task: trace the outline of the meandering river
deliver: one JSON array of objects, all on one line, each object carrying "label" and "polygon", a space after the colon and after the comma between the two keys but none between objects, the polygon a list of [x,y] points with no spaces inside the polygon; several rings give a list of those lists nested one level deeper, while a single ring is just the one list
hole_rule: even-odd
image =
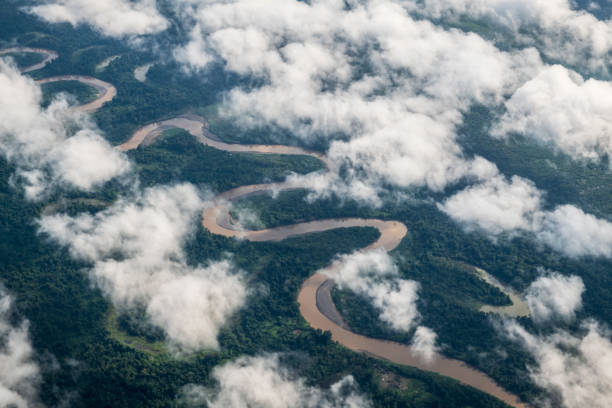
[{"label": "meandering river", "polygon": [[[77,81],[96,89],[98,93],[94,100],[86,104],[75,107],[75,109],[86,112],[94,112],[102,107],[106,103],[111,101],[117,94],[116,88],[111,84],[93,77],[78,75],[63,75],[47,78],[37,81],[40,84],[63,81]],[[44,49],[24,47],[14,47],[0,50],[0,56],[15,53],[37,53],[42,54],[46,57],[39,63],[20,69],[21,73],[25,73],[41,69],[59,56],[56,52]]]},{"label": "meandering river", "polygon": [[111,84],[93,77],[76,75],[62,75],[64,76],[59,76],[47,78],[37,81],[40,84],[62,81],[77,81],[89,86],[94,87],[98,92],[96,99],[86,104],[76,107],[76,109],[86,112],[94,112],[100,108],[107,102],[111,101],[116,96],[117,92],[116,88]]},{"label": "meandering river", "polygon": [[[331,332],[333,340],[356,352],[363,352],[398,364],[407,365],[434,372],[453,378],[496,397],[514,407],[526,407],[516,396],[506,391],[485,374],[467,365],[461,361],[447,358],[439,354],[431,361],[425,361],[407,345],[363,336],[349,330],[333,304],[330,292],[332,285],[329,276],[334,276],[330,267],[316,273],[304,282],[298,295],[301,314],[312,327]],[[269,191],[280,191],[285,189],[306,188],[295,183],[274,183],[243,186],[221,193],[213,199],[213,205],[203,211],[202,225],[212,233],[230,237],[237,237],[251,241],[279,241],[293,236],[345,227],[374,227],[380,232],[380,237],[363,250],[382,248],[389,252],[398,246],[408,231],[407,227],[401,222],[375,219],[349,218],[319,220],[260,230],[244,230],[241,226],[234,223],[229,213],[231,202],[251,194]],[[130,140],[118,147],[124,151],[136,148],[143,143],[148,143],[158,137],[164,130],[172,128],[182,128],[197,138],[201,143],[223,150],[233,152],[248,152],[268,154],[306,155],[320,159],[327,165],[327,159],[318,153],[295,147],[276,145],[250,145],[228,144],[217,140],[210,132],[204,119],[193,115],[189,115],[159,122],[148,125],[136,131]]]},{"label": "meandering river", "polygon": [[[458,360],[450,359],[438,354],[430,361],[425,361],[407,345],[363,336],[350,331],[335,308],[329,291],[333,285],[328,276],[334,274],[330,267],[316,273],[304,282],[297,296],[301,314],[312,327],[331,332],[333,340],[352,350],[385,359],[398,364],[407,365],[448,376],[500,399],[513,407],[521,408],[526,407],[516,396],[506,391],[485,374]],[[213,233],[229,237],[238,237],[251,241],[279,241],[293,236],[345,227],[374,227],[380,232],[380,237],[363,250],[381,248],[389,252],[398,246],[408,231],[407,227],[401,222],[374,219],[350,218],[320,220],[261,230],[244,230],[241,226],[234,224],[229,214],[230,203],[249,194],[275,190],[306,188],[295,183],[274,183],[243,186],[222,193],[213,199],[213,205],[203,210],[202,225]],[[212,135],[204,119],[193,114],[162,121],[145,126],[136,131],[128,141],[117,147],[124,151],[135,149],[140,145],[150,143],[166,129],[181,128],[195,136],[200,142],[215,148],[231,152],[247,152],[268,154],[305,155],[317,158],[327,166],[327,158],[319,153],[295,147],[276,145],[248,145],[223,143]],[[77,108],[84,111],[93,112],[115,97],[116,89],[112,85],[91,77],[67,75],[40,80],[40,83],[68,80],[76,80],[95,87],[100,93],[95,101]],[[44,61],[21,71],[26,72],[41,68],[58,56],[53,51],[25,48],[13,48],[6,50],[0,50],[0,54],[19,52],[41,52],[47,57]]]}]

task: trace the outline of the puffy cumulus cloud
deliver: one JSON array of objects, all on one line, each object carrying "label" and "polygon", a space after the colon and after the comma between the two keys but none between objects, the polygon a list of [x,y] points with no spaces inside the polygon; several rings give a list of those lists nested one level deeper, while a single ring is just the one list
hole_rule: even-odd
[{"label": "puffy cumulus cloud", "polygon": [[130,166],[126,159],[121,153],[117,152],[98,134],[91,130],[84,130],[62,142],[61,149],[54,149],[48,153],[47,159],[53,162],[53,172],[64,181],[82,190],[89,190],[93,187],[128,171]]},{"label": "puffy cumulus cloud", "polygon": [[419,316],[417,308],[418,292],[419,285],[415,281],[400,279],[398,268],[386,251],[381,250],[361,251],[341,256],[328,268],[322,271],[336,282],[341,289],[345,288],[361,295],[367,296],[380,311],[380,318],[396,330],[409,330],[413,327]]},{"label": "puffy cumulus cloud", "polygon": [[526,233],[555,250],[561,252],[570,257],[592,256],[603,257],[612,257],[612,223],[586,213],[572,205],[563,205],[550,210],[544,210],[541,194],[533,184],[519,177],[514,177],[510,180],[498,176],[479,184],[465,189],[448,198],[437,206],[443,211],[470,230],[479,229],[494,238],[502,234],[512,234]]},{"label": "puffy cumulus cloud", "polygon": [[48,3],[31,7],[26,9],[31,13],[48,22],[53,23],[67,22],[75,26],[81,24],[88,24],[108,36],[117,37],[152,34],[163,31],[170,25],[164,16],[160,14],[156,6],[156,0],[110,0],[100,1],[78,0],[55,0]]},{"label": "puffy cumulus cloud", "polygon": [[234,205],[231,201],[227,204],[232,208],[231,212],[233,220],[237,221],[237,225],[233,226],[243,230],[248,230],[265,229],[266,227],[264,223],[262,222],[258,212],[252,208],[248,206]]},{"label": "puffy cumulus cloud", "polygon": [[558,251],[563,252],[572,257],[578,257],[584,255],[589,255],[612,258],[612,223],[586,213],[580,209],[570,205],[556,207],[553,211],[537,213],[534,224],[534,230],[538,239]]},{"label": "puffy cumulus cloud", "polygon": [[355,2],[320,0],[310,2],[277,0],[267,2],[265,7],[253,0],[187,2],[194,23],[190,41],[175,52],[177,59],[192,69],[201,69],[214,60],[223,61],[227,69],[241,75],[256,78],[260,86],[234,89],[228,93],[225,113],[247,128],[271,124],[287,130],[307,143],[328,139],[331,173],[326,176],[308,176],[308,181],[321,192],[332,190],[374,203],[382,186],[407,188],[423,186],[438,191],[464,177],[485,178],[495,174],[494,166],[481,158],[465,158],[455,139],[455,129],[462,119],[462,112],[474,103],[496,104],[539,70],[541,63],[535,49],[510,53],[501,51],[478,36],[440,28],[424,20],[414,20],[398,2],[387,0]]},{"label": "puffy cumulus cloud", "polygon": [[524,45],[537,45],[541,52],[552,58],[561,60],[572,65],[584,66],[588,69],[607,71],[607,64],[612,48],[612,22],[599,20],[587,11],[572,9],[572,0],[424,0],[417,12],[436,18],[445,18],[455,20],[465,16],[480,20],[486,20],[498,27],[502,27],[514,35],[514,40]]},{"label": "puffy cumulus cloud", "polygon": [[590,407],[597,408],[607,408],[612,400],[612,344],[610,340],[610,333],[604,330],[596,322],[590,321],[584,324],[583,333],[575,335],[562,331],[557,332],[547,336],[537,336],[528,332],[521,326],[515,322],[506,323],[505,328],[509,336],[523,345],[532,355],[536,361],[535,365],[529,368],[531,378],[537,385],[549,391],[552,395],[552,401],[550,405],[568,408]]},{"label": "puffy cumulus cloud", "polygon": [[170,187],[157,187],[146,190],[137,197],[121,199],[109,208],[94,215],[84,214],[74,217],[61,214],[46,216],[39,221],[41,231],[68,248],[73,256],[92,263],[91,277],[110,297],[115,305],[122,308],[144,307],[151,322],[164,330],[171,343],[180,350],[189,351],[205,347],[218,348],[217,335],[230,316],[243,306],[247,295],[247,289],[241,273],[237,272],[228,260],[195,267],[187,264],[183,250],[183,245],[193,232],[197,222],[197,218],[206,203],[192,185],[178,185]]},{"label": "puffy cumulus cloud", "polygon": [[16,165],[18,179],[22,181],[27,197],[34,199],[39,197],[55,186],[62,185],[87,191],[113,178],[128,173],[130,165],[124,154],[117,151],[99,134],[86,115],[71,108],[65,99],[55,100],[46,110],[40,107],[42,96],[40,86],[26,76],[22,76],[14,65],[0,58],[0,152],[10,161]]},{"label": "puffy cumulus cloud", "polygon": [[577,276],[566,276],[556,273],[547,273],[540,277],[529,286],[525,297],[531,313],[531,317],[537,322],[546,322],[551,320],[560,319],[567,321],[573,320],[575,316],[575,312],[582,306],[582,294],[585,288],[584,284],[581,278]]},{"label": "puffy cumulus cloud", "polygon": [[200,406],[205,405],[212,408],[236,408],[251,407],[284,408],[355,408],[370,407],[371,403],[356,391],[356,384],[352,376],[348,376],[331,386],[329,390],[324,390],[306,385],[303,379],[297,378],[288,371],[279,361],[278,354],[252,357],[243,357],[215,368],[212,375],[218,383],[218,387],[213,389],[195,385],[189,385],[183,389],[181,399],[189,406]]},{"label": "puffy cumulus cloud", "polygon": [[609,113],[612,109],[612,83],[590,79],[585,82],[581,76],[556,64],[544,70],[537,76],[520,87],[505,104],[507,109],[493,133],[501,137],[509,132],[522,133],[544,143],[548,143],[577,159],[597,159],[604,155],[608,156],[612,155],[612,120]]},{"label": "puffy cumulus cloud", "polygon": [[485,182],[465,189],[447,199],[443,204],[439,205],[440,209],[450,215],[456,220],[466,225],[468,229],[477,227],[494,236],[508,231],[523,230],[530,230],[533,214],[541,208],[541,192],[529,181],[516,176],[509,181],[502,176],[497,176]]},{"label": "puffy cumulus cloud", "polygon": [[14,326],[11,322],[10,316],[12,305],[12,299],[0,286],[0,406],[9,407],[25,408],[39,406],[37,397],[40,380],[40,370],[38,366],[33,360],[34,351],[30,342],[28,332],[28,321],[23,321],[19,326]]},{"label": "puffy cumulus cloud", "polygon": [[419,356],[427,362],[432,362],[435,358],[439,350],[438,346],[436,344],[437,334],[432,330],[424,326],[420,326],[416,329],[411,345],[412,350],[416,352]]}]

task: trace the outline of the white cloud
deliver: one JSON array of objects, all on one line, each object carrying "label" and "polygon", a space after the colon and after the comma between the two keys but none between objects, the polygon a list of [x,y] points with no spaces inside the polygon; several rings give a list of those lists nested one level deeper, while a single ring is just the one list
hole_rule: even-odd
[{"label": "white cloud", "polygon": [[184,64],[191,69],[199,70],[205,67],[214,60],[214,56],[210,55],[207,50],[207,46],[202,35],[201,29],[197,25],[190,31],[190,40],[188,44],[175,50],[174,55],[177,61]]},{"label": "white cloud", "polygon": [[496,235],[509,231],[530,229],[533,215],[541,206],[541,194],[533,184],[527,180],[516,176],[509,181],[501,176],[497,176],[483,183],[465,189],[447,199],[439,208],[469,228],[478,227],[490,234]]},{"label": "white cloud", "polygon": [[341,256],[328,268],[322,271],[335,281],[340,289],[346,288],[356,293],[369,297],[375,307],[380,310],[380,318],[396,330],[408,331],[413,327],[419,316],[417,305],[419,284],[415,281],[400,279],[397,267],[387,252],[381,249],[354,253]]},{"label": "white cloud", "polygon": [[60,149],[52,149],[48,154],[47,159],[53,162],[53,171],[57,177],[81,190],[91,190],[93,186],[98,185],[105,181],[113,178],[120,174],[127,172],[130,166],[125,157],[114,149],[98,134],[90,130],[84,130],[62,141]]},{"label": "white cloud", "polygon": [[456,141],[455,128],[462,120],[462,112],[473,103],[497,104],[524,81],[536,73],[542,63],[534,49],[511,53],[502,52],[476,35],[444,30],[426,21],[413,19],[403,7],[391,0],[352,2],[348,8],[343,1],[269,1],[264,8],[260,2],[247,0],[190,3],[191,17],[195,19],[190,42],[176,52],[177,58],[191,68],[202,68],[215,59],[221,59],[230,71],[259,78],[263,86],[246,89],[235,88],[228,95],[225,113],[245,127],[272,124],[288,130],[308,143],[318,139],[331,139],[329,154],[332,173],[325,177],[309,175],[307,181],[319,187],[319,192],[332,190],[374,203],[383,186],[406,188],[423,186],[438,191],[462,178],[485,178],[496,174],[495,167],[481,158],[466,159]]},{"label": "white cloud", "polygon": [[435,358],[439,350],[436,344],[437,334],[432,330],[424,326],[419,326],[416,330],[413,339],[411,343],[411,347],[414,352],[427,362],[432,362]]},{"label": "white cloud", "polygon": [[573,9],[571,0],[424,0],[424,4],[417,9],[420,13],[437,18],[446,18],[455,20],[466,15],[476,19],[491,21],[495,26],[504,28],[513,34],[514,40],[524,45],[536,45],[543,54],[569,64],[583,66],[588,69],[606,71],[612,44],[612,22],[599,20],[587,11]]},{"label": "white cloud", "polygon": [[530,368],[530,376],[536,384],[552,393],[554,398],[552,406],[561,406],[565,408],[580,408],[584,407],[601,408],[608,408],[612,399],[612,344],[610,340],[610,333],[602,329],[597,323],[591,321],[584,324],[583,333],[575,335],[562,331],[546,336],[536,336],[529,333],[516,322],[508,322],[505,327],[509,336],[523,345],[534,357],[536,364]]},{"label": "white cloud", "polygon": [[29,12],[50,23],[68,22],[74,26],[81,24],[89,24],[104,34],[113,37],[120,37],[132,35],[141,35],[158,33],[165,30],[169,25],[167,19],[157,11],[156,0],[107,0],[101,1],[79,0],[56,0],[52,2],[28,8]]},{"label": "white cloud", "polygon": [[584,212],[580,209],[570,205],[557,206],[553,211],[536,214],[537,217],[534,224],[535,233],[538,240],[548,245],[552,248],[573,257],[578,257],[584,255],[589,255],[612,258],[612,223]]},{"label": "white cloud", "polygon": [[76,217],[61,215],[44,216],[40,221],[40,230],[61,244],[69,247],[73,256],[93,263],[91,277],[111,298],[116,306],[129,308],[143,305],[152,323],[164,329],[172,345],[187,351],[206,347],[218,348],[217,336],[220,329],[235,312],[243,306],[247,295],[247,289],[241,273],[236,273],[230,261],[222,261],[204,266],[190,266],[186,262],[182,247],[198,224],[197,219],[205,203],[192,185],[178,185],[171,187],[157,187],[146,190],[134,199],[121,199],[109,208],[95,215],[83,214]]},{"label": "white cloud", "polygon": [[525,297],[531,313],[531,317],[537,322],[545,322],[557,319],[562,319],[566,321],[570,321],[574,319],[576,311],[582,307],[582,294],[585,288],[584,284],[581,278],[577,276],[564,276],[557,273],[549,273],[540,277],[531,284],[527,290]]},{"label": "white cloud", "polygon": [[28,321],[23,321],[17,326],[11,325],[10,316],[12,305],[12,298],[0,287],[0,406],[7,407],[27,408],[37,405],[37,397],[40,380],[40,370],[37,364],[33,360],[33,350],[28,333]]},{"label": "white cloud", "polygon": [[507,110],[494,130],[495,135],[503,136],[509,132],[518,132],[545,143],[549,143],[577,159],[597,159],[604,155],[612,156],[612,119],[609,113],[612,109],[612,83],[590,79],[585,81],[577,74],[559,65],[555,65],[548,68],[518,89],[506,103]]},{"label": "white cloud", "polygon": [[375,306],[382,311],[380,315],[380,319],[388,323],[394,328],[398,330],[407,330],[413,325],[418,314],[416,307],[417,293],[419,285],[414,281],[400,279],[389,282],[383,282],[375,285],[367,293],[372,299]]},{"label": "white cloud", "polygon": [[461,223],[469,230],[478,229],[494,237],[503,234],[529,233],[540,242],[570,257],[592,256],[603,257],[612,257],[612,223],[606,220],[597,218],[571,205],[558,206],[552,210],[544,210],[541,194],[532,183],[515,176],[509,181],[499,176],[478,185],[473,186],[456,193],[437,207]]},{"label": "white cloud", "polygon": [[218,388],[213,389],[195,385],[188,386],[183,389],[182,400],[190,406],[201,406],[205,404],[212,408],[237,408],[250,407],[283,408],[359,408],[371,406],[370,402],[356,392],[356,384],[352,376],[348,376],[331,386],[329,390],[323,390],[306,385],[303,379],[295,377],[284,367],[280,363],[277,355],[269,355],[253,357],[243,357],[215,368],[212,375],[219,384]]},{"label": "white cloud", "polygon": [[152,63],[148,63],[141,66],[136,67],[134,70],[134,78],[140,82],[145,82],[147,77],[148,72],[153,65]]},{"label": "white cloud", "polygon": [[232,216],[236,222],[233,227],[245,230],[265,229],[266,227],[262,220],[260,218],[258,213],[252,208],[248,206],[239,205],[237,206],[231,202],[226,203],[231,209]]},{"label": "white cloud", "polygon": [[130,165],[124,154],[117,151],[100,135],[86,115],[71,108],[64,99],[55,100],[46,110],[40,107],[42,96],[40,86],[29,78],[20,74],[16,67],[0,58],[0,151],[6,158],[17,166],[17,176],[23,182],[27,198],[36,199],[55,186],[62,185],[88,191],[115,177],[126,174],[130,170]]}]

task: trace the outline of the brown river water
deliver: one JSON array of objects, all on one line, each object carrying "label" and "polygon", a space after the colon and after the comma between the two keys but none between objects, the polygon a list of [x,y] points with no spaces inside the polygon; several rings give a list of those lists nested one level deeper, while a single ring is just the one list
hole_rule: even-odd
[{"label": "brown river water", "polygon": [[[352,350],[404,365],[412,366],[450,377],[500,399],[513,407],[526,407],[517,397],[504,390],[485,374],[460,361],[437,355],[432,361],[425,361],[407,345],[363,336],[349,331],[333,305],[330,292],[332,286],[327,275],[330,271],[325,269],[316,273],[304,282],[298,295],[301,314],[313,328],[330,331],[333,340]],[[300,188],[298,184],[277,183],[243,186],[220,194],[213,199],[213,205],[203,210],[202,225],[213,233],[253,241],[279,241],[293,236],[345,227],[374,227],[381,233],[379,239],[363,250],[381,248],[390,251],[397,247],[407,233],[407,228],[402,222],[373,219],[351,218],[320,220],[254,231],[245,230],[234,224],[229,214],[230,203],[250,194],[271,191]],[[266,154],[306,155],[320,159],[327,167],[328,163],[325,155],[296,147],[277,145],[250,145],[228,144],[218,140],[210,132],[204,119],[194,115],[186,115],[144,126],[135,132],[129,140],[117,148],[127,151],[150,143],[166,129],[181,128],[191,133],[202,143],[218,149],[233,152],[245,152]],[[100,93],[95,101],[77,108],[91,113],[113,98],[117,91],[113,85],[91,77],[66,75],[40,80],[39,84],[65,80],[76,80],[96,88]],[[25,48],[0,49],[0,55],[13,52],[40,52],[46,56],[45,61],[22,70],[26,72],[41,68],[57,57],[57,52]],[[326,304],[323,313],[320,306]]]}]

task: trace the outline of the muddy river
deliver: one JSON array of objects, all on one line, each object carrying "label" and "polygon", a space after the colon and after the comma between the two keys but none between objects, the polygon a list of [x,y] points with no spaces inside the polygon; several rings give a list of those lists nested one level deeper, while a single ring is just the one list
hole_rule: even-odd
[{"label": "muddy river", "polygon": [[[328,276],[331,271],[323,270],[316,273],[304,282],[297,297],[301,314],[312,327],[331,332],[333,340],[354,351],[364,353],[399,364],[412,366],[450,377],[496,397],[514,407],[526,407],[516,396],[504,390],[485,374],[467,365],[461,361],[447,358],[439,354],[429,361],[425,361],[407,345],[363,336],[350,331],[333,304],[330,292],[333,285]],[[278,241],[294,236],[346,227],[374,227],[381,233],[379,239],[364,249],[384,248],[388,252],[397,247],[407,232],[407,227],[402,222],[373,219],[351,218],[319,220],[260,230],[245,230],[232,219],[229,213],[231,202],[251,194],[306,187],[282,182],[277,183],[243,186],[222,193],[213,199],[213,204],[203,211],[202,225],[213,233],[229,237],[235,237],[252,241]],[[136,131],[130,140],[118,147],[124,151],[136,148],[141,144],[147,144],[154,140],[166,129],[181,128],[195,136],[200,142],[215,148],[231,152],[247,152],[265,154],[307,155],[320,159],[327,165],[326,159],[322,154],[295,147],[272,145],[240,145],[221,142],[211,134],[204,119],[194,115],[190,115],[150,124]]]}]

